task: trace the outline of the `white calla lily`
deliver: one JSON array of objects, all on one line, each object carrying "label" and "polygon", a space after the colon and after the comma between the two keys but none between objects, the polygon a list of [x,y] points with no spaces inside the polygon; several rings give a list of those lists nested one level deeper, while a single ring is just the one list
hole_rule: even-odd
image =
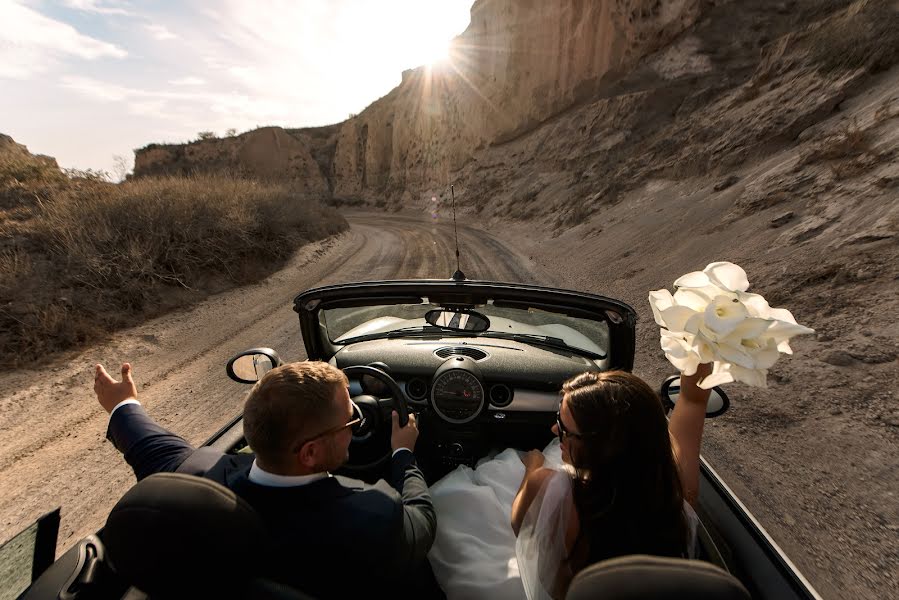
[{"label": "white calla lily", "polygon": [[765,387],[768,370],[775,364],[781,353],[793,354],[788,340],[795,335],[814,333],[813,329],[798,324],[790,311],[780,308],[772,308],[762,295],[747,292],[749,285],[745,270],[730,262],[715,262],[708,265],[704,271],[688,273],[675,281],[676,290],[673,295],[664,289],[650,292],[649,299],[655,320],[661,327],[661,346],[670,362],[685,374],[692,375],[701,363],[713,363],[713,373],[702,380],[700,387],[707,389],[725,383],[740,381],[754,386]]},{"label": "white calla lily", "polygon": [[772,310],[765,298],[758,294],[741,292],[737,294],[737,299],[745,305],[750,315],[754,317],[765,318],[769,318],[771,310]]},{"label": "white calla lily", "polygon": [[706,337],[701,335],[697,335],[693,337],[692,349],[698,356],[701,363],[709,363],[714,361],[717,353],[716,352],[714,343],[708,341]]},{"label": "white calla lily", "polygon": [[722,291],[710,286],[698,288],[681,288],[676,291],[672,298],[675,305],[684,306],[688,307],[699,312],[703,311],[709,303],[713,301],[717,296],[722,295]]},{"label": "white calla lily", "polygon": [[794,336],[814,333],[813,329],[797,324],[784,321],[774,320],[766,332],[766,334],[779,342],[785,341]]},{"label": "white calla lily", "polygon": [[666,289],[660,289],[662,290],[651,291],[649,294],[649,300],[656,323],[661,326],[666,326],[664,321],[661,316],[660,312],[674,305],[674,301],[670,292]]},{"label": "white calla lily", "polygon": [[661,339],[661,347],[664,351],[666,356],[671,363],[682,372],[687,375],[692,375],[696,373],[700,360],[696,353],[692,352],[692,345],[689,336],[679,335],[663,329]]},{"label": "white calla lily", "polygon": [[725,296],[719,296],[705,308],[705,323],[706,327],[717,335],[721,336],[725,336],[731,332],[743,321],[749,317],[746,307],[735,298],[729,298]]},{"label": "white calla lily", "polygon": [[753,339],[743,339],[742,345],[753,358],[755,364],[753,368],[760,369],[768,369],[773,366],[779,357],[778,343],[772,338],[757,338]]},{"label": "white calla lily", "polygon": [[741,345],[722,343],[717,344],[718,356],[729,363],[751,369],[756,367],[755,361],[751,354]]},{"label": "white calla lily", "polygon": [[748,289],[749,285],[748,279],[746,273],[741,267],[729,262],[715,262],[709,264],[703,271],[707,276],[709,280],[712,284],[729,291],[736,292],[744,292]]},{"label": "white calla lily", "polygon": [[713,372],[701,380],[698,385],[703,389],[710,389],[716,386],[735,381],[732,375],[726,367],[726,364],[716,360],[713,364]]},{"label": "white calla lily", "polygon": [[699,320],[695,318],[699,313],[691,308],[684,306],[673,306],[660,312],[660,315],[663,322],[669,330],[677,332],[688,331],[687,326],[691,319],[693,319],[693,324],[698,324]]},{"label": "white calla lily", "polygon": [[673,284],[675,288],[680,288],[684,287],[689,288],[699,288],[711,285],[711,281],[706,273],[702,271],[695,271],[684,275],[677,279]]},{"label": "white calla lily", "polygon": [[729,365],[729,372],[733,377],[735,381],[742,382],[755,387],[767,387],[767,369],[750,369],[742,367],[738,365]]},{"label": "white calla lily", "polygon": [[728,334],[727,338],[732,338],[739,341],[740,344],[743,340],[757,338],[766,332],[772,324],[770,320],[754,317],[748,317],[736,325],[732,331]]},{"label": "white calla lily", "polygon": [[695,312],[686,322],[684,325],[684,331],[695,335],[700,333],[702,327],[704,322],[703,319],[703,312]]}]

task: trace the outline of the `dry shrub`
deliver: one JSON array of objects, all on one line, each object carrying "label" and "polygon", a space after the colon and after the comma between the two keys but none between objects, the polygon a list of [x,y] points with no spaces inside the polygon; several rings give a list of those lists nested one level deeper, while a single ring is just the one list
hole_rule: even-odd
[{"label": "dry shrub", "polygon": [[47,193],[47,189],[67,184],[68,180],[64,173],[54,164],[34,156],[23,156],[5,153],[0,153],[0,209],[17,208],[34,204],[42,193]]},{"label": "dry shrub", "polygon": [[874,116],[874,122],[879,124],[899,116],[899,103],[894,95],[884,99],[881,104],[876,110]]},{"label": "dry shrub", "polygon": [[208,293],[263,278],[278,268],[300,245],[345,230],[347,222],[334,210],[292,193],[283,186],[223,176],[142,178],[117,185],[90,178],[65,178],[48,186],[38,177],[24,180],[41,182],[33,187],[9,178],[0,187],[0,196],[24,189],[34,197],[33,218],[14,227],[7,223],[0,241],[0,353],[14,361],[28,360],[46,353],[96,340],[117,328],[203,298]]},{"label": "dry shrub", "polygon": [[806,153],[801,158],[800,165],[814,164],[822,161],[857,157],[871,151],[871,137],[867,129],[861,128],[855,120],[845,125],[836,133],[819,141]]},{"label": "dry shrub", "polygon": [[21,155],[9,153],[0,153],[0,190],[17,186],[30,186],[52,184],[58,184],[65,181],[66,177],[60,169],[50,161],[37,156]]},{"label": "dry shrub", "polygon": [[883,109],[886,103],[875,112],[874,120],[863,128],[854,120],[834,134],[824,138],[814,144],[810,150],[803,154],[799,162],[799,166],[831,161],[830,169],[835,179],[842,180],[853,178],[868,172],[891,158],[891,152],[881,152],[875,149],[871,131],[884,121],[893,117],[891,113]]},{"label": "dry shrub", "polygon": [[846,161],[837,162],[829,166],[835,180],[840,180],[851,179],[867,172],[874,168],[879,162],[878,157],[873,155],[863,155]]},{"label": "dry shrub", "polygon": [[859,0],[847,8],[844,13],[829,19],[809,35],[807,43],[811,59],[823,72],[852,71],[862,68],[872,72],[883,71],[899,61],[899,11],[894,0]]}]

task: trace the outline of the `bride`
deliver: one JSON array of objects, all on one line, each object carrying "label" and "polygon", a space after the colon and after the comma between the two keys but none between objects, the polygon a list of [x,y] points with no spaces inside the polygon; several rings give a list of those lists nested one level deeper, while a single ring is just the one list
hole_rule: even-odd
[{"label": "bride", "polygon": [[696,383],[712,371],[706,363],[690,376],[681,374],[681,394],[668,423],[657,395],[644,381],[627,372],[583,373],[564,383],[558,419],[552,429],[557,437],[542,453],[535,450],[521,456],[511,448],[471,469],[462,465],[430,488],[438,517],[437,536],[429,558],[436,577],[448,598],[562,598],[572,577],[585,566],[612,557],[636,553],[678,557],[692,556],[697,518],[690,505],[698,495],[700,446],[709,391],[699,388]]}]

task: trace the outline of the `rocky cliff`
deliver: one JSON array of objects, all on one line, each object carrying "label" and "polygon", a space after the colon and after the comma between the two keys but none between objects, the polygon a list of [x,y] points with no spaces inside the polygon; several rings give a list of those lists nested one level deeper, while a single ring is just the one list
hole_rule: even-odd
[{"label": "rocky cliff", "polygon": [[45,155],[35,155],[30,153],[25,145],[17,143],[10,136],[0,133],[0,160],[8,161],[15,160],[21,160],[32,163],[36,163],[48,167],[55,169],[59,168],[55,159]]},{"label": "rocky cliff", "polygon": [[135,174],[177,173],[218,168],[239,169],[262,176],[276,176],[294,179],[308,192],[332,194],[336,198],[409,202],[432,189],[445,189],[450,174],[472,160],[478,150],[517,138],[570,106],[594,97],[602,88],[631,70],[640,59],[665,45],[699,18],[704,3],[699,0],[608,0],[603,2],[519,0],[479,0],[472,5],[470,26],[453,42],[448,62],[404,72],[401,85],[357,115],[323,134],[321,130],[285,130],[270,127],[233,138],[206,140],[186,145],[149,146],[136,152]]},{"label": "rocky cliff", "polygon": [[238,136],[200,140],[189,144],[151,145],[135,151],[135,176],[170,174],[182,175],[194,172],[207,172],[226,171],[251,175],[264,179],[290,180],[295,190],[315,195],[330,195],[327,177],[334,145],[336,127],[290,130],[274,127],[267,127],[248,132]]}]

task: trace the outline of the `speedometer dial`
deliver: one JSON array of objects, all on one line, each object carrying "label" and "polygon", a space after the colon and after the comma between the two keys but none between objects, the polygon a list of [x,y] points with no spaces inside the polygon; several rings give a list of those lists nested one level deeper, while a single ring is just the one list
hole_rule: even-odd
[{"label": "speedometer dial", "polygon": [[434,410],[446,420],[455,423],[463,423],[473,420],[480,412],[484,405],[484,389],[477,377],[465,369],[451,369],[437,376],[433,384],[432,399]]}]

